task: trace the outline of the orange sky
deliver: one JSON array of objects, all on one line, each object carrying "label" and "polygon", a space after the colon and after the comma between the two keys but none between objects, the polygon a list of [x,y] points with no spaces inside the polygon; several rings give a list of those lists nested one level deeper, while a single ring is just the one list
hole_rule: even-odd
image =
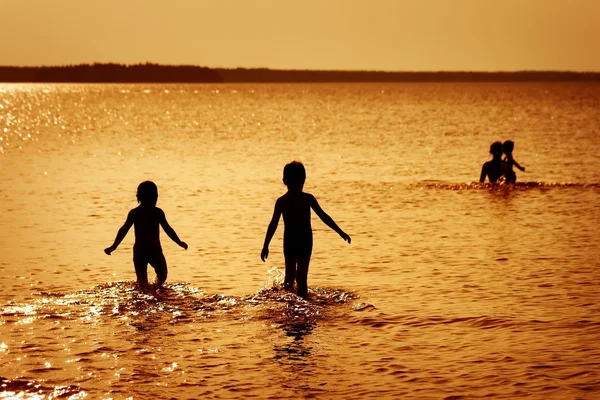
[{"label": "orange sky", "polygon": [[0,0],[1,23],[0,28],[0,65],[51,65],[96,62],[190,64],[217,67],[255,67],[313,69],[439,70],[556,70],[600,71],[600,0],[236,0]]}]

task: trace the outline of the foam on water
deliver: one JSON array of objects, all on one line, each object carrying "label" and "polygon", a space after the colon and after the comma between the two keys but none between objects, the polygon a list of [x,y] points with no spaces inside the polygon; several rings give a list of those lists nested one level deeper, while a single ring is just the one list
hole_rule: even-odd
[{"label": "foam on water", "polygon": [[600,184],[596,183],[580,184],[582,183],[564,183],[532,182],[517,182],[516,184],[508,185],[501,183],[491,183],[487,182],[483,183],[476,182],[462,183],[452,183],[437,181],[424,181],[411,185],[413,188],[431,189],[454,190],[486,190],[506,192],[536,189],[583,189],[587,188],[594,189],[600,189]]},{"label": "foam on water", "polygon": [[[274,359],[285,363],[287,359],[298,360],[309,355],[301,344],[303,336],[310,334],[320,324],[327,324],[329,320],[358,308],[363,309],[369,305],[352,305],[359,295],[334,288],[310,288],[308,301],[282,289],[280,271],[272,270],[273,280],[255,293],[243,296],[229,296],[207,293],[186,283],[171,283],[151,294],[141,292],[133,281],[121,281],[102,284],[89,289],[70,293],[40,292],[37,299],[22,303],[10,302],[0,308],[0,317],[7,330],[17,336],[4,338],[9,343],[18,337],[26,338],[18,348],[10,347],[3,342],[0,351],[17,357],[17,364],[27,366],[27,372],[12,379],[2,378],[2,397],[36,398],[67,398],[76,399],[86,397],[90,381],[84,377],[69,377],[66,368],[54,366],[52,361],[46,361],[49,348],[68,350],[75,354],[66,362],[79,365],[78,371],[93,368],[88,376],[107,375],[103,370],[116,368],[99,366],[94,360],[101,358],[119,358],[132,351],[141,355],[154,352],[145,345],[127,349],[122,342],[110,343],[106,336],[96,339],[91,349],[87,346],[78,347],[75,342],[81,340],[81,333],[63,336],[65,328],[71,331],[90,331],[92,340],[96,330],[109,331],[138,341],[141,334],[154,332],[161,327],[175,328],[179,333],[187,327],[198,329],[212,322],[219,327],[236,322],[249,323],[256,322],[284,332],[285,336],[292,338],[292,342],[273,345]],[[143,372],[144,379],[163,377],[177,370],[177,361],[162,368],[162,373]],[[52,386],[44,383],[49,377],[51,381],[63,380],[67,372],[66,382],[81,381],[80,385],[69,384]],[[219,353],[219,348],[209,346],[198,349],[202,353]],[[23,326],[36,327],[24,335]],[[119,390],[106,392],[119,397]],[[61,337],[52,338],[58,328]],[[123,393],[131,392],[132,388],[126,388]],[[40,380],[36,376],[47,377]]]},{"label": "foam on water", "polygon": [[306,318],[313,319],[322,317],[332,307],[349,303],[358,298],[356,294],[330,288],[309,288],[309,300],[305,300],[292,293],[284,290],[282,284],[274,283],[272,287],[259,290],[256,294],[244,296],[227,296],[216,294],[206,294],[201,290],[185,283],[170,283],[153,293],[142,293],[133,281],[119,281],[100,285],[91,289],[70,293],[58,293],[40,292],[40,298],[34,301],[20,304],[9,303],[0,309],[0,314],[4,319],[4,323],[19,323],[25,319],[38,319],[89,320],[95,318],[108,318],[127,319],[158,314],[179,320],[186,319],[195,322],[209,318],[222,318],[226,316],[233,319],[240,318],[240,310],[245,313],[252,309],[260,317],[276,323],[286,323],[290,319]]}]

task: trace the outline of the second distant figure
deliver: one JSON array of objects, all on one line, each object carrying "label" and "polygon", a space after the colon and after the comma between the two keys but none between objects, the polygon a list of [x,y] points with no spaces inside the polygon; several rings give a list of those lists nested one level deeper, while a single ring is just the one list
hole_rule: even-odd
[{"label": "second distant figure", "polygon": [[517,179],[516,174],[513,169],[513,165],[522,171],[525,171],[525,168],[520,166],[514,158],[513,159],[512,153],[514,149],[514,142],[507,139],[503,144],[502,148],[505,155],[505,184],[515,184]]},{"label": "second distant figure", "polygon": [[283,215],[284,225],[284,237],[283,241],[285,264],[285,272],[284,287],[287,291],[292,288],[295,280],[297,284],[298,296],[306,298],[308,294],[307,276],[312,250],[313,241],[311,223],[311,207],[322,221],[341,236],[344,240],[350,243],[352,239],[336,225],[331,217],[324,212],[313,195],[302,191],[306,177],[306,172],[303,164],[294,160],[283,168],[283,182],[288,188],[287,192],[276,200],[273,216],[267,230],[263,248],[261,252],[261,260],[265,261],[269,253],[269,244],[277,228],[281,215]]}]

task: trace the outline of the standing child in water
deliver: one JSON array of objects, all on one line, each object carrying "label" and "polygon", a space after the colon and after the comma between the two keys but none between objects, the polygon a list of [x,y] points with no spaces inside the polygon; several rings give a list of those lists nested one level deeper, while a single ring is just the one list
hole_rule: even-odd
[{"label": "standing child in water", "polygon": [[509,140],[503,143],[503,151],[506,157],[504,161],[505,161],[505,184],[516,184],[516,174],[513,169],[513,165],[517,167],[520,171],[525,171],[525,168],[520,166],[514,158],[513,159],[512,153],[514,149],[514,142]]},{"label": "standing child in water", "polygon": [[297,284],[298,295],[305,299],[308,294],[307,277],[313,243],[311,223],[311,207],[325,224],[335,231],[346,241],[350,244],[351,238],[337,226],[333,219],[322,210],[313,194],[302,192],[306,177],[304,165],[296,160],[284,166],[283,177],[283,182],[288,188],[287,193],[276,200],[273,216],[267,230],[263,248],[261,252],[261,258],[264,263],[269,253],[268,246],[277,228],[280,217],[283,214],[284,226],[284,237],[283,241],[285,264],[285,271],[284,288],[287,290],[291,289],[295,280]]},{"label": "standing child in water", "polygon": [[490,154],[492,154],[493,158],[492,160],[484,163],[481,170],[480,179],[480,183],[484,183],[487,176],[491,183],[495,183],[503,177],[504,171],[504,164],[502,160],[503,146],[501,142],[497,141],[492,143],[490,147]]},{"label": "standing child in water", "polygon": [[147,274],[147,265],[150,264],[156,272],[156,279],[153,289],[160,288],[165,281],[168,273],[166,261],[162,251],[159,235],[160,231],[159,224],[171,239],[181,247],[187,250],[188,245],[180,240],[176,233],[166,220],[165,214],[160,208],[156,207],[158,196],[158,190],[156,184],[150,181],[144,181],[138,187],[136,197],[140,205],[130,211],[124,224],[119,230],[112,246],[107,248],[103,251],[109,256],[116,249],[133,225],[135,234],[135,243],[133,249],[133,259],[138,285],[144,292],[150,289]]}]

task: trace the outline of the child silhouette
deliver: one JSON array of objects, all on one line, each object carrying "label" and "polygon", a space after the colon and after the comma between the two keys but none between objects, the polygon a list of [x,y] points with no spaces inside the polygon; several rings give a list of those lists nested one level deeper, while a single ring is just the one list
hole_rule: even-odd
[{"label": "child silhouette", "polygon": [[516,174],[513,169],[513,165],[522,171],[525,171],[525,168],[520,166],[514,158],[513,159],[512,153],[514,149],[514,142],[509,140],[508,140],[503,143],[503,151],[506,157],[504,161],[505,163],[505,184],[516,184]]},{"label": "child silhouette", "polygon": [[325,224],[335,231],[346,241],[350,244],[351,238],[337,226],[333,219],[322,210],[313,194],[303,192],[306,175],[304,165],[296,160],[284,166],[283,177],[283,182],[288,188],[287,192],[276,200],[273,215],[267,230],[263,248],[261,252],[261,258],[264,263],[269,253],[268,246],[277,228],[280,217],[283,214],[284,226],[284,235],[283,244],[284,248],[285,270],[284,288],[288,290],[293,287],[294,279],[297,283],[297,293],[301,298],[306,298],[308,294],[307,277],[313,243],[311,223],[311,207]]},{"label": "child silhouette", "polygon": [[162,251],[159,235],[159,225],[163,227],[166,234],[181,247],[187,250],[188,245],[180,240],[176,233],[166,220],[165,214],[160,208],[156,207],[158,196],[158,188],[152,181],[144,181],[138,187],[136,197],[140,205],[130,211],[124,224],[119,230],[113,244],[103,251],[109,256],[119,245],[133,224],[135,233],[135,243],[133,249],[133,259],[138,285],[144,292],[150,289],[147,274],[147,265],[150,264],[156,272],[156,281],[152,288],[160,288],[167,278],[167,263]]},{"label": "child silhouette", "polygon": [[492,160],[484,163],[482,167],[479,181],[481,183],[485,182],[486,175],[491,183],[495,183],[503,176],[504,170],[504,165],[502,160],[503,146],[501,142],[497,141],[492,143],[490,147],[490,154],[492,154],[493,158]]}]

